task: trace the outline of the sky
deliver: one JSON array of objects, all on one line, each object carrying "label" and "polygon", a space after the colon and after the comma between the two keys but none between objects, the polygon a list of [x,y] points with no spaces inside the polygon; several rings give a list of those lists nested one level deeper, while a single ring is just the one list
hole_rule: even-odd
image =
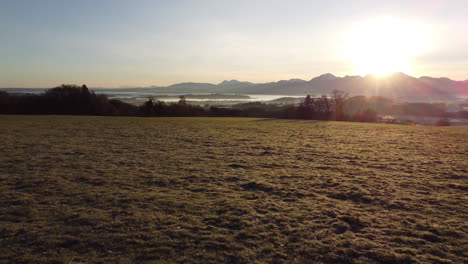
[{"label": "sky", "polygon": [[63,84],[86,84],[90,87],[125,87],[167,85],[183,82],[203,82],[216,83],[232,79],[255,82],[266,82],[297,78],[308,80],[321,74],[330,73],[339,76],[351,75],[384,74],[388,71],[401,71],[414,76],[447,77],[456,80],[468,80],[468,3],[464,0],[403,0],[383,1],[243,0],[175,0],[171,1],[144,0],[0,0],[0,88],[27,87],[47,88]]}]

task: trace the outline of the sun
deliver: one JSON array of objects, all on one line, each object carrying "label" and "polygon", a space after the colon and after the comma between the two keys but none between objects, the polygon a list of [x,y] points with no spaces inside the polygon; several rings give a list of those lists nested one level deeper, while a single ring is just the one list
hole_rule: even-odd
[{"label": "sun", "polygon": [[396,19],[386,18],[388,19],[374,19],[357,24],[349,37],[348,36],[346,54],[348,58],[352,63],[355,70],[359,75],[365,75],[372,74],[381,76],[396,72],[401,72],[409,74],[411,71],[411,59],[422,52],[423,48],[423,40],[420,29],[417,24],[413,22]]}]

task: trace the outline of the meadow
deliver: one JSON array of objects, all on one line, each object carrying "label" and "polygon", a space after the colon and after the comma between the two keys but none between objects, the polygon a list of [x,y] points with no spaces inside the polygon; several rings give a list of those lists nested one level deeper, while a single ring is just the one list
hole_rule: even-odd
[{"label": "meadow", "polygon": [[0,116],[0,263],[468,263],[468,127],[431,127],[335,122],[237,118],[159,118],[59,116]]}]

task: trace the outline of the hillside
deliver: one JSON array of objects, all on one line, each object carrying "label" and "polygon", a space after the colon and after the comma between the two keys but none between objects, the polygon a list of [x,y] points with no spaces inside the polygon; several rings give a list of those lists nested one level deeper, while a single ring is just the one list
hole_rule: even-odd
[{"label": "hillside", "polygon": [[0,116],[0,194],[0,263],[422,263],[466,263],[467,228],[468,206],[466,202],[468,132],[466,128],[447,127],[443,128],[355,123],[233,118],[143,118],[52,116]]}]

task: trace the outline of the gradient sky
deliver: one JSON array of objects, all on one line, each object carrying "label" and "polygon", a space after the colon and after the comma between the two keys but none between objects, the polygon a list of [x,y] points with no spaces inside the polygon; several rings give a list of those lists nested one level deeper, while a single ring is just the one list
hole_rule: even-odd
[{"label": "gradient sky", "polygon": [[[360,74],[355,64],[357,58],[349,59],[350,48],[363,24],[372,24],[382,18],[401,21],[417,31],[418,49],[411,57],[411,67],[407,73],[416,76],[448,77],[457,80],[468,80],[468,2],[464,0],[457,1],[443,0],[346,1],[244,0],[166,0],[0,0],[0,87],[52,87],[63,83],[86,84],[91,87],[108,87],[166,85],[187,81],[218,83],[225,79],[234,79],[256,82],[264,82],[295,78],[310,79],[318,75],[329,72],[339,76]],[[414,37],[404,36],[398,38],[400,43],[415,41]],[[368,38],[372,40],[373,32],[368,32]]]}]

